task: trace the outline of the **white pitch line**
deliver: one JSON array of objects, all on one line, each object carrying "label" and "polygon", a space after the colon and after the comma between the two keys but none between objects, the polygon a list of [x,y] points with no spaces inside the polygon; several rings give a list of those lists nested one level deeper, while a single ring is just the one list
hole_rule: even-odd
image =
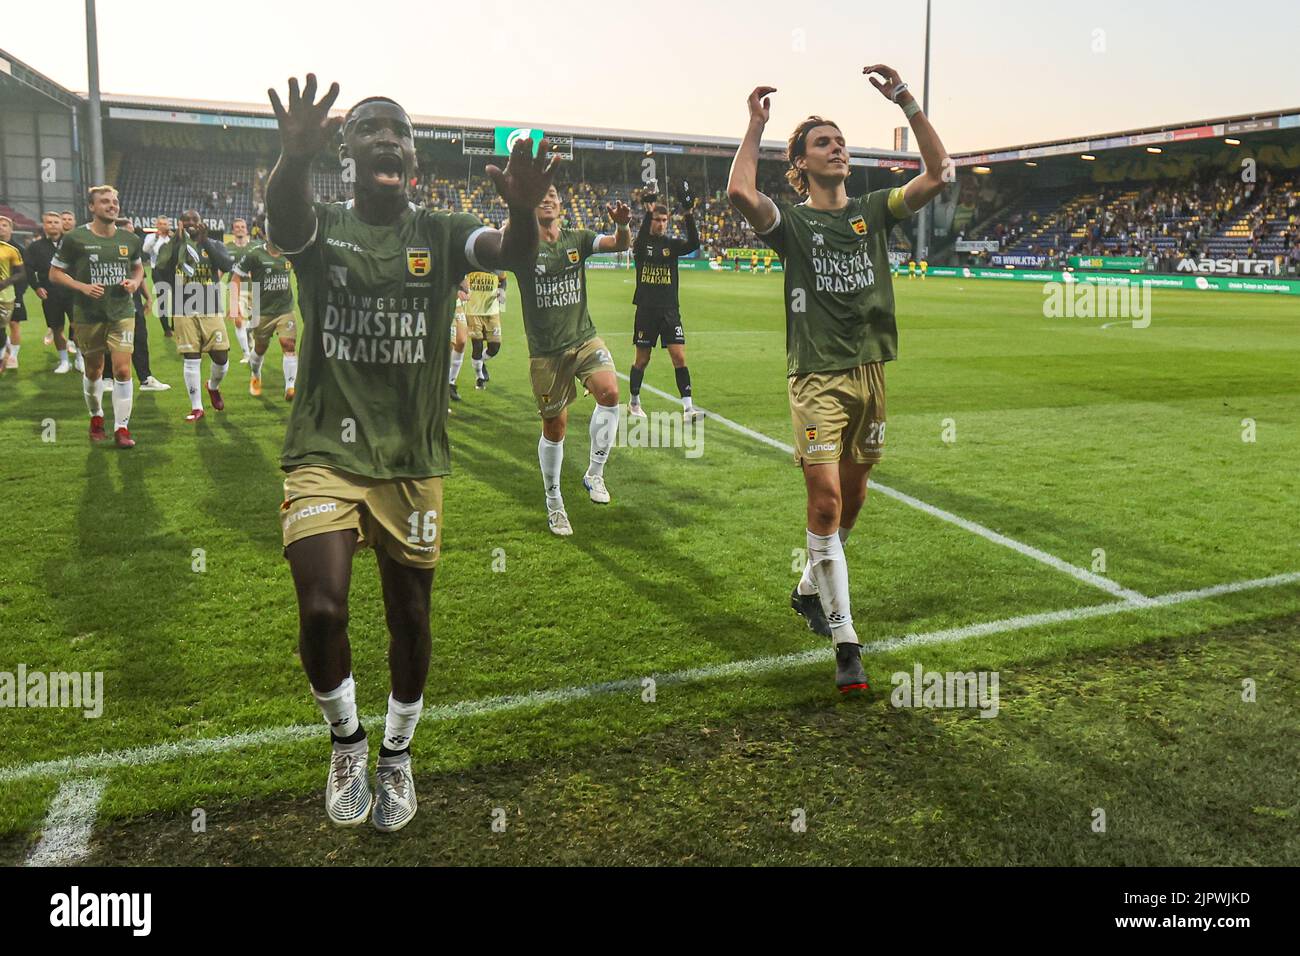
[{"label": "white pitch line", "polygon": [[80,862],[89,852],[89,844],[105,785],[103,779],[82,778],[66,781],[61,785],[53,800],[43,825],[41,838],[26,860],[26,865],[36,867],[62,866]]},{"label": "white pitch line", "polygon": [[[111,752],[70,757],[0,768],[0,785],[34,779],[56,777],[154,764],[257,746],[275,745],[306,739],[325,740],[325,729],[319,722],[253,731],[224,737],[184,740]],[[1123,601],[1020,616],[918,634],[909,634],[863,646],[864,652],[877,654],[908,647],[948,643],[1046,625],[1149,610],[1241,592],[1300,583],[1300,571],[1262,578],[1226,583],[1193,590],[1174,592],[1139,602]],[[619,693],[640,694],[642,676],[608,682],[466,701],[426,708],[420,720],[434,722],[568,703]],[[686,669],[653,676],[658,686],[695,683],[733,676],[762,674],[830,660],[833,652],[827,645],[805,651]],[[384,715],[372,715],[362,720],[375,726],[382,722]]]},{"label": "white pitch line", "polygon": [[[1125,587],[1110,579],[1068,562],[1042,550],[1004,535],[978,523],[927,503],[873,479],[870,484],[871,489],[929,515],[949,523],[1023,555],[1124,600],[1139,603],[1149,600],[1144,594]],[[714,420],[748,437],[793,456],[793,446],[756,431],[711,411],[700,409],[708,420]],[[656,395],[680,404],[680,399],[650,385],[643,384],[642,388]],[[626,380],[627,376],[620,372],[618,376]]]}]

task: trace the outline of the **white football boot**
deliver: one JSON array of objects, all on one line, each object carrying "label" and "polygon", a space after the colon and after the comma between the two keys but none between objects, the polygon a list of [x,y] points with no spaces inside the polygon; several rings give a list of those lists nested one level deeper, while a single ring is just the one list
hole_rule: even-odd
[{"label": "white football boot", "polygon": [[371,810],[372,798],[367,776],[368,754],[368,740],[364,739],[356,743],[348,744],[334,743],[326,791],[326,810],[331,821],[340,826],[357,826],[365,822]]},{"label": "white football boot", "polygon": [[410,822],[417,810],[417,802],[409,752],[398,756],[379,758],[376,776],[376,798],[372,821],[376,829],[385,832],[393,832],[401,829]]},{"label": "white football boot", "polygon": [[584,475],[583,482],[584,487],[589,491],[590,500],[595,503],[606,504],[610,502],[611,498],[604,481],[603,476],[595,475]]},{"label": "white football boot", "polygon": [[554,510],[548,510],[548,524],[551,532],[559,536],[570,536],[574,533],[565,509],[561,508]]}]

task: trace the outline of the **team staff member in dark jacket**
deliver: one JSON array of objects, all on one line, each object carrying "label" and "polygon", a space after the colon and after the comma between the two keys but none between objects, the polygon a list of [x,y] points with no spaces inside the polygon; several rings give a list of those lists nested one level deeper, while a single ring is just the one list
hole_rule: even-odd
[{"label": "team staff member in dark jacket", "polygon": [[693,202],[688,183],[683,180],[679,193],[686,233],[685,238],[670,238],[667,234],[669,215],[667,206],[658,202],[653,187],[641,197],[646,209],[633,249],[636,273],[634,346],[637,352],[630,373],[630,416],[645,417],[639,398],[643,377],[657,339],[668,349],[687,420],[693,420],[698,414],[694,408],[689,371],[686,364],[684,336],[679,307],[677,258],[694,252],[700,245],[697,227],[692,212]]},{"label": "team staff member in dark jacket", "polygon": [[[137,288],[133,296],[133,302],[135,313],[135,328],[134,349],[132,353],[132,363],[142,391],[165,391],[170,389],[170,385],[162,383],[152,375],[149,348],[146,318],[150,307],[150,294],[147,285],[142,282]],[[122,217],[117,223],[119,227],[130,233],[138,235],[131,220]]]},{"label": "team staff member in dark jacket", "polygon": [[45,212],[42,217],[43,236],[32,241],[24,251],[24,260],[33,289],[41,300],[47,327],[58,353],[58,363],[53,371],[58,374],[65,374],[71,371],[69,360],[70,341],[65,334],[65,327],[70,335],[73,316],[73,295],[65,289],[52,283],[49,278],[50,265],[61,243],[63,232],[62,218],[58,212]]},{"label": "team staff member in dark jacket", "polygon": [[[168,243],[172,241],[171,222],[167,216],[160,216],[155,219],[155,232],[144,238],[143,252],[149,257],[154,293],[154,303],[165,337],[172,337],[173,331],[171,320],[171,292],[175,279],[175,268],[168,269],[159,266],[162,251]],[[168,290],[165,295],[159,292],[160,286]]]}]

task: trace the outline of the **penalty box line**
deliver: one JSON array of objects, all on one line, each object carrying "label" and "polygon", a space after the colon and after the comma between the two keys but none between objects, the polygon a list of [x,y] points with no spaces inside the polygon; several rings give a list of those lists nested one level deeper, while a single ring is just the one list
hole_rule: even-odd
[{"label": "penalty box line", "polygon": [[[0,785],[37,779],[62,778],[204,756],[250,747],[284,744],[302,740],[326,741],[323,724],[281,726],[216,738],[189,739],[123,750],[56,759],[0,768]],[[1053,624],[1146,611],[1248,591],[1300,583],[1300,571],[1222,584],[1149,598],[1145,603],[1123,601],[1029,614],[929,632],[908,634],[864,645],[864,653],[877,654],[908,648],[948,643]],[[422,722],[444,721],[575,702],[620,693],[641,695],[643,676],[601,683],[472,700],[424,708]],[[832,660],[834,650],[828,645],[800,652],[750,659],[650,675],[658,686],[683,685],[736,676],[754,676]],[[362,718],[366,724],[381,724],[385,715],[377,714]]]},{"label": "penalty box line", "polygon": [[[871,489],[901,503],[1000,545],[1123,600],[1137,604],[1144,604],[1152,599],[1139,592],[1125,587],[1110,579],[1068,562],[1040,549],[995,531],[985,526],[923,501],[873,479],[870,484]],[[794,447],[716,413],[700,408],[706,419],[713,420],[743,435],[793,456]],[[681,405],[680,398],[644,383],[642,389]],[[617,375],[625,381],[628,377],[621,372]]]}]

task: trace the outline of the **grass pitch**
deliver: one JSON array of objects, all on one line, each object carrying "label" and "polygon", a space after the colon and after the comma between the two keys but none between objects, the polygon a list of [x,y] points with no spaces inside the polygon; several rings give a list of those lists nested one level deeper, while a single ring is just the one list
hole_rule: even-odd
[{"label": "grass pitch", "polygon": [[[330,829],[321,808],[327,737],[296,659],[296,606],[280,550],[278,453],[286,416],[274,346],[261,399],[248,397],[246,365],[226,377],[227,410],[190,426],[172,342],[151,328],[153,370],[173,391],[136,396],[133,451],[89,447],[78,376],[54,376],[34,296],[19,370],[1,377],[0,671],[103,671],[105,713],[0,708],[0,862],[23,861],[62,782],[88,777],[105,782],[89,862],[1078,863],[1299,863],[1295,759],[1300,582],[1087,616],[1118,599],[1095,586],[884,495],[871,496],[848,547],[855,616],[865,642],[937,634],[938,643],[885,644],[866,659],[874,691],[865,701],[837,701],[829,662],[785,656],[826,650],[787,607],[804,533],[802,481],[787,456],[750,436],[706,421],[702,456],[678,448],[618,447],[606,472],[614,504],[591,506],[581,486],[590,398],[572,409],[564,487],[575,538],[547,534],[519,304],[512,296],[489,391],[475,392],[467,362],[450,426],[455,472],[446,485],[444,557],[434,586],[434,661],[413,753],[422,809],[408,832],[394,836]],[[1293,305],[1281,297],[1156,291],[1149,329],[1101,328],[1102,320],[1045,319],[1036,285],[896,279],[902,355],[888,370],[890,426],[880,482],[1150,597],[1299,571],[1300,345]],[[697,403],[768,437],[790,443],[779,276],[682,273],[682,309]],[[890,707],[890,675],[920,665],[930,671],[999,671],[1000,714]],[[381,715],[388,692],[382,607],[371,554],[357,555],[350,630],[362,714]],[[631,273],[589,272],[595,322],[624,372],[631,358]],[[646,382],[673,394],[672,365],[657,351]],[[978,624],[1069,610],[1053,618],[975,629]],[[670,402],[645,394],[647,411],[670,411]],[[192,832],[194,809],[205,811],[207,832]]]}]

